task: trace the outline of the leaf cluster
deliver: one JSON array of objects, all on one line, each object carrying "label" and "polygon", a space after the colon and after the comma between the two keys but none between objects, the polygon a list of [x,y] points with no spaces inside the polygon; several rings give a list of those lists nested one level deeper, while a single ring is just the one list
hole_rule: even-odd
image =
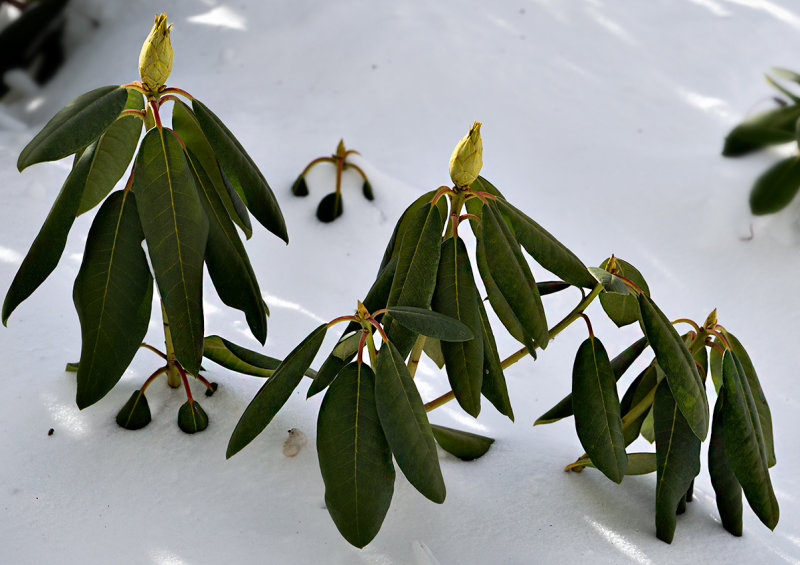
[{"label": "leaf cluster", "polygon": [[[775,97],[778,107],[752,115],[729,132],[724,143],[722,154],[727,157],[739,157],[769,146],[794,142],[800,144],[800,129],[798,128],[800,116],[800,97],[777,82],[767,74],[766,80],[789,100]],[[749,201],[752,214],[763,215],[775,213],[786,207],[794,198],[800,188],[800,156],[794,155],[783,159],[773,165],[756,180],[752,188]],[[771,70],[776,77],[800,84],[800,74],[785,69],[775,68]]]}]

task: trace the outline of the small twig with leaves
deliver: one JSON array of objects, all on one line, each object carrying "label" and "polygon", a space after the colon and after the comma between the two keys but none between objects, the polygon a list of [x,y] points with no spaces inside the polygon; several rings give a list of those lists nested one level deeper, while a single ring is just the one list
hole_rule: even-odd
[{"label": "small twig with leaves", "polygon": [[326,195],[319,203],[316,214],[318,219],[322,222],[328,223],[333,221],[341,215],[343,211],[341,188],[343,172],[349,169],[355,170],[363,179],[362,190],[364,197],[368,200],[373,200],[374,196],[371,185],[363,169],[354,163],[347,160],[350,155],[359,155],[358,151],[346,149],[343,140],[340,140],[335,153],[329,157],[320,157],[311,161],[297,178],[292,187],[292,192],[295,196],[302,197],[308,196],[309,192],[306,180],[306,176],[312,168],[321,163],[332,163],[336,168],[335,191]]}]

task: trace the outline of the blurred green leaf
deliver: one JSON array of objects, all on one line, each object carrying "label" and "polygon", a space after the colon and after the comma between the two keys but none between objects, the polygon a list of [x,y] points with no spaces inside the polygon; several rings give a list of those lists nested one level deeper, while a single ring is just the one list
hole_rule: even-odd
[{"label": "blurred green leaf", "polygon": [[750,195],[750,207],[753,215],[763,215],[778,212],[791,202],[800,187],[800,157],[794,156],[779,161],[756,180]]},{"label": "blurred green leaf", "polygon": [[390,448],[380,424],[375,403],[375,376],[367,365],[353,363],[345,367],[326,393],[319,411],[317,426],[317,448],[321,473],[325,486],[325,504],[333,520],[343,537],[354,546],[361,548],[368,544],[379,531],[389,507],[393,493],[395,474]]},{"label": "blurred green leaf", "polygon": [[81,327],[81,355],[77,378],[77,406],[82,409],[98,401],[116,385],[137,352],[148,329],[153,297],[153,280],[142,245],[144,237],[140,224],[134,194],[126,191],[115,191],[102,205],[95,218],[89,231],[81,265],[74,283],[73,298]]},{"label": "blurred green leaf", "polygon": [[336,192],[332,192],[323,197],[318,206],[316,213],[318,220],[325,223],[331,222],[343,214],[343,208],[341,194]]},{"label": "blurred green leaf", "polygon": [[422,400],[405,364],[403,357],[390,340],[389,342],[384,342],[379,352],[375,369],[375,401],[380,422],[399,467],[412,485],[427,498],[436,503],[441,503],[445,500],[446,490],[440,468],[433,435]]},{"label": "blurred green leaf", "polygon": [[800,106],[796,105],[785,106],[757,113],[738,125],[727,135],[722,152],[723,156],[732,157],[741,156],[760,149],[766,146],[790,142],[795,139],[795,124],[800,114]]},{"label": "blurred green leaf", "polygon": [[301,197],[308,196],[309,192],[304,176],[301,173],[295,181],[292,186],[291,191],[294,196]]},{"label": "blurred green leaf", "polygon": [[287,401],[302,379],[320,348],[325,336],[327,328],[325,323],[318,327],[287,355],[272,375],[261,388],[242,414],[229,440],[226,457],[231,458],[261,433]]},{"label": "blurred green leaf", "polygon": [[41,162],[57,160],[79,151],[97,139],[118,118],[128,99],[128,91],[120,86],[107,86],[98,88],[79,96],[58,112],[28,144],[22,151],[18,159],[17,166],[20,171],[31,165]]}]

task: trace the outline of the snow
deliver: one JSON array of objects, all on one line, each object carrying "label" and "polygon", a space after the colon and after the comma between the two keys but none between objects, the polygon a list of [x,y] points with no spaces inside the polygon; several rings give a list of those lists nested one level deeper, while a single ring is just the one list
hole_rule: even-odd
[{"label": "snow", "polygon": [[[446,183],[449,152],[475,119],[483,122],[484,173],[510,200],[550,230],[588,264],[598,264],[612,252],[638,266],[666,315],[701,320],[716,306],[722,323],[742,340],[754,360],[773,413],[778,464],[771,472],[782,520],[772,533],[746,507],[744,537],[734,538],[721,529],[706,469],[696,481],[695,500],[679,521],[673,545],[655,539],[654,476],[628,477],[617,486],[592,469],[576,475],[561,470],[582,453],[571,421],[533,428],[531,422],[568,391],[574,353],[586,331],[579,323],[560,335],[535,362],[525,359],[506,372],[517,423],[502,418],[487,401],[477,422],[449,404],[431,414],[432,421],[496,437],[488,455],[470,464],[440,453],[448,500],[441,506],[428,502],[398,473],[395,496],[381,532],[365,550],[355,550],[341,538],[323,505],[323,488],[314,448],[316,415],[321,395],[305,401],[305,382],[261,436],[228,462],[224,457],[228,436],[261,381],[207,364],[218,394],[200,400],[211,420],[207,432],[186,436],[175,424],[183,393],[158,382],[148,392],[154,421],[140,432],[122,431],[113,420],[118,409],[158,363],[143,350],[110,395],[83,412],[76,408],[74,374],[62,370],[79,355],[79,325],[69,298],[93,212],[78,218],[57,271],[12,316],[0,339],[5,378],[0,413],[0,561],[180,565],[214,563],[549,563],[800,562],[800,454],[793,430],[800,420],[800,387],[792,357],[798,347],[800,203],[773,217],[750,218],[746,199],[753,179],[777,157],[774,151],[732,161],[718,155],[726,132],[744,116],[770,104],[771,91],[761,77],[772,65],[798,69],[800,10],[791,0],[586,1],[510,0],[223,2],[214,0],[128,1],[73,0],[69,62],[46,88],[0,107],[0,288],[7,288],[68,172],[67,161],[15,171],[17,153],[53,113],[78,94],[98,86],[135,80],[138,51],[156,12],[168,11],[176,62],[170,81],[204,101],[234,131],[272,185],[286,217],[291,243],[288,248],[259,226],[247,247],[271,310],[266,354],[282,357],[321,321],[352,312],[368,288],[397,217],[416,196]],[[308,160],[332,152],[342,136],[372,180],[376,202],[363,200],[357,175],[345,175],[345,215],[329,226],[314,220],[315,203],[332,188],[333,170],[320,165],[309,178],[310,198],[294,199],[288,189]],[[240,313],[225,308],[207,284],[206,331],[257,348]],[[615,330],[595,304],[589,310],[596,332],[612,355],[639,337],[635,328]],[[425,400],[447,391],[446,377],[428,362],[417,377]],[[576,296],[564,292],[545,301],[551,323],[575,304]],[[289,459],[281,452],[292,427],[307,435],[309,444]],[[517,349],[498,324],[496,332],[502,355]],[[160,321],[153,318],[147,340],[160,345]]]}]

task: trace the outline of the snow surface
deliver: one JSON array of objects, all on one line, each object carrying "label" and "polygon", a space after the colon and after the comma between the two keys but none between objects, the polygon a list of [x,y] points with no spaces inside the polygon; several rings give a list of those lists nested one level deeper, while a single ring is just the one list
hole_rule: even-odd
[{"label": "snow surface", "polygon": [[[281,358],[321,321],[351,312],[369,286],[397,216],[418,194],[446,183],[449,152],[475,119],[483,122],[485,174],[515,203],[571,247],[588,264],[598,264],[612,252],[639,266],[666,315],[701,320],[716,306],[723,324],[741,338],[754,360],[773,411],[778,462],[771,474],[783,517],[773,534],[746,508],[744,537],[734,538],[721,529],[706,469],[696,481],[694,501],[680,518],[672,546],[655,539],[654,476],[629,477],[617,486],[592,469],[578,475],[561,471],[582,452],[570,420],[532,429],[533,420],[569,390],[573,355],[586,330],[578,323],[558,337],[535,363],[528,358],[506,371],[517,423],[502,418],[487,401],[477,422],[449,404],[431,414],[432,421],[493,436],[498,440],[484,458],[467,464],[440,453],[449,497],[440,507],[426,500],[398,473],[394,499],[380,534],[361,552],[343,541],[325,509],[314,444],[319,396],[305,401],[305,382],[258,440],[228,462],[223,455],[230,432],[261,382],[206,363],[221,389],[211,400],[199,397],[212,422],[205,433],[187,436],[175,424],[183,393],[158,382],[148,393],[154,421],[142,431],[128,433],[113,422],[118,409],[158,363],[143,350],[114,391],[84,412],[76,409],[74,374],[62,370],[79,356],[79,325],[70,298],[92,212],[77,220],[59,268],[13,315],[0,336],[4,373],[0,418],[0,563],[102,563],[176,565],[224,563],[566,563],[800,563],[800,459],[796,434],[800,388],[794,357],[800,336],[797,282],[800,271],[800,203],[775,216],[752,219],[747,208],[748,190],[755,176],[777,157],[775,151],[732,161],[719,156],[724,135],[742,116],[771,103],[762,74],[772,66],[800,69],[800,7],[790,0],[694,0],[602,1],[510,0],[222,2],[211,0],[151,1],[73,0],[68,64],[46,88],[0,108],[0,288],[6,289],[67,174],[68,162],[38,165],[19,175],[14,164],[19,151],[53,113],[78,94],[98,86],[135,80],[138,51],[156,13],[166,9],[174,26],[175,68],[169,83],[195,94],[224,119],[268,177],[287,219],[291,242],[288,248],[259,226],[247,246],[272,313],[266,353]],[[295,199],[288,188],[309,159],[332,152],[340,137],[360,152],[377,197],[373,204],[361,198],[357,178],[347,177],[344,217],[327,226],[314,219],[315,204],[331,187],[333,172],[320,166],[310,178],[311,198]],[[224,308],[209,285],[206,295],[207,331],[256,348],[240,313]],[[589,310],[597,333],[613,356],[637,337],[637,328],[614,329],[595,305]],[[446,391],[446,377],[427,363],[417,378],[425,400]],[[291,427],[305,432],[310,443],[293,459],[281,451]],[[551,322],[574,305],[577,295],[565,293],[546,299]],[[514,352],[517,344],[497,326],[500,354]],[[160,344],[160,323],[154,316],[147,340]]]}]

